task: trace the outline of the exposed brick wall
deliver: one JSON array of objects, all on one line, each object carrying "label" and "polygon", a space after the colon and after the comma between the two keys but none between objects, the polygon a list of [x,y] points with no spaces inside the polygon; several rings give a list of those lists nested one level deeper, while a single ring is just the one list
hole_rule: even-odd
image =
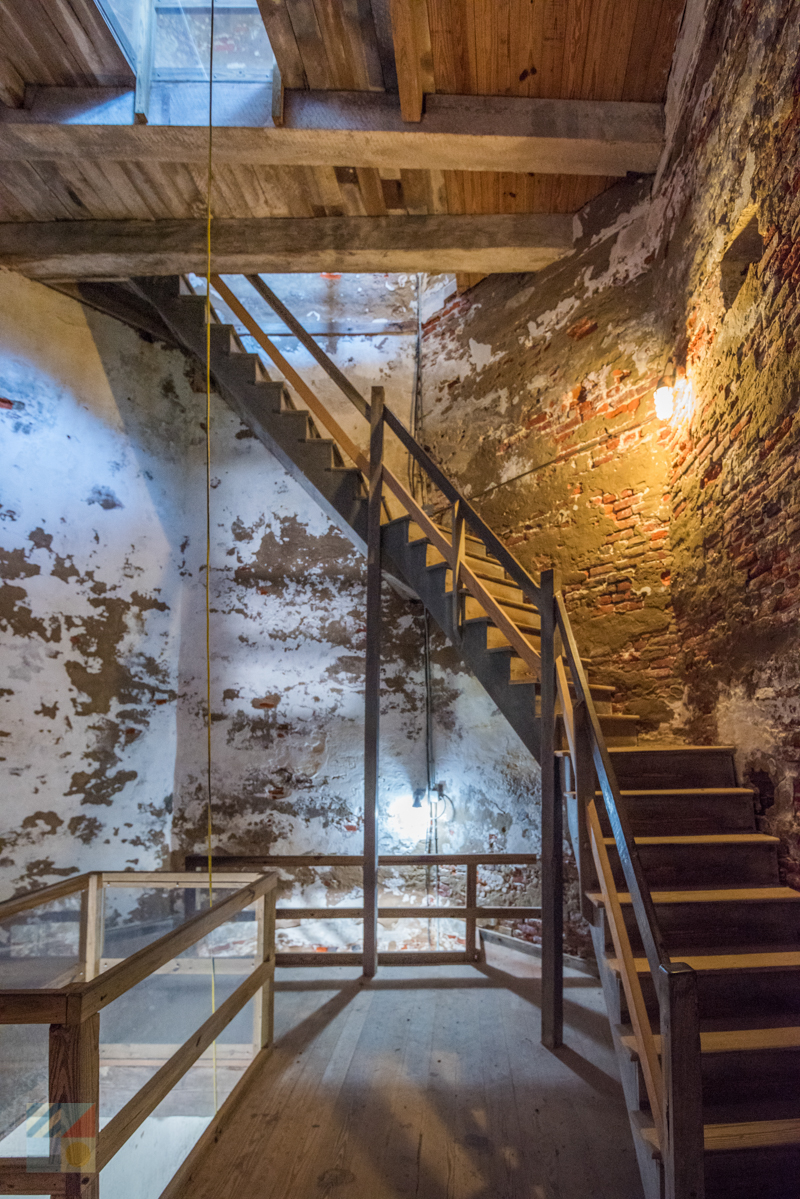
[{"label": "exposed brick wall", "polygon": [[[649,205],[627,185],[588,206],[575,256],[535,276],[489,277],[425,330],[425,438],[445,468],[469,488],[482,514],[529,568],[558,565],[581,645],[596,678],[617,685],[617,706],[642,715],[644,735],[657,739],[736,743],[741,774],[759,789],[763,825],[781,833],[784,876],[800,886],[800,383],[800,1],[734,2],[712,4],[694,77],[682,82],[682,117]],[[753,215],[764,238],[764,251],[733,301],[721,291],[721,262],[726,249]],[[651,394],[669,356],[681,367],[672,419],[657,420]]]}]

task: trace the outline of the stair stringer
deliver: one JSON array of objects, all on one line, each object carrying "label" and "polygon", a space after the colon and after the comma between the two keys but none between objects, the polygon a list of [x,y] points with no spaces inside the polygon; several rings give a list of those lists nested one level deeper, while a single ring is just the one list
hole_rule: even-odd
[{"label": "stair stringer", "polygon": [[[287,472],[313,499],[362,554],[366,554],[367,504],[359,470],[334,466],[332,443],[309,437],[308,413],[282,407],[287,390],[284,383],[257,381],[258,355],[230,352],[231,326],[213,325],[211,337],[211,372],[217,389],[229,406],[278,460]],[[180,294],[178,278],[134,278],[132,285],[156,310],[170,329],[179,345],[204,365],[206,357],[205,298]],[[325,461],[323,446],[330,446],[329,465]]]}]

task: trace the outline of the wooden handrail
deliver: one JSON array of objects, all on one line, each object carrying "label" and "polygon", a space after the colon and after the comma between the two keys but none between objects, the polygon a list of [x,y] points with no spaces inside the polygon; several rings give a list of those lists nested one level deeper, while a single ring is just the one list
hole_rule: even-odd
[{"label": "wooden handrail", "polygon": [[124,960],[91,982],[69,985],[64,989],[70,998],[72,1011],[71,1019],[82,1021],[105,1007],[167,962],[178,956],[238,912],[251,905],[261,896],[275,889],[277,881],[276,874],[264,875],[186,921],[178,927]]},{"label": "wooden handrail", "polygon": [[327,430],[345,453],[364,474],[369,473],[369,464],[365,455],[328,411],[315,394],[283,356],[232,291],[219,276],[213,275],[212,284],[227,306],[238,318],[304,401],[314,416]]},{"label": "wooden handrail", "polygon": [[84,873],[44,888],[22,894],[0,903],[0,922],[20,913],[55,901],[83,891],[88,885],[89,873]]}]

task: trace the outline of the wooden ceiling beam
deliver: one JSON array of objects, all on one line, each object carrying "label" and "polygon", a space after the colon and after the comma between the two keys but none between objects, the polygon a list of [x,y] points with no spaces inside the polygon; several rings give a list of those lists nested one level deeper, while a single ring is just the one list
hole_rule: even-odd
[{"label": "wooden ceiling beam", "polygon": [[[254,104],[246,125],[241,125],[242,98],[231,100],[224,135],[214,138],[215,163],[433,170],[493,171],[594,176],[625,176],[628,172],[649,173],[656,171],[663,144],[663,109],[661,105],[610,101],[602,102],[506,97],[429,95],[422,120],[411,128],[403,119],[397,97],[382,93],[317,91],[285,90],[282,126],[274,126],[267,95],[263,111]],[[177,84],[168,101],[174,123],[158,124],[160,97],[154,88],[149,125],[134,125],[132,95],[113,93],[105,104],[102,89],[39,89],[31,108],[0,111],[0,161],[91,160],[129,162],[206,163],[207,133],[191,110],[193,92],[186,90],[186,112],[181,112],[182,94]],[[223,114],[226,92],[215,88],[215,107]]]},{"label": "wooden ceiling beam", "polygon": [[390,10],[400,103],[403,120],[407,122],[419,122],[422,118],[424,95],[435,91],[431,38],[427,0],[390,0]]},{"label": "wooden ceiling beam", "polygon": [[[213,222],[213,266],[215,273],[360,272],[500,273],[537,270],[572,252],[573,217],[541,213],[485,216],[432,216],[312,218],[218,219]],[[146,221],[67,221],[0,224],[0,265],[33,278],[75,280],[125,278],[140,275],[172,275],[205,270],[206,228],[203,219]]]}]

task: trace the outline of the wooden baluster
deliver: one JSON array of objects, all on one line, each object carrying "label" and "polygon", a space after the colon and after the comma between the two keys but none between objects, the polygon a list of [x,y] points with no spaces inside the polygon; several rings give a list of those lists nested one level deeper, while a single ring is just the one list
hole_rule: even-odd
[{"label": "wooden baluster", "polygon": [[381,595],[381,515],[384,421],[384,388],[373,387],[371,397],[370,436],[370,465],[368,510],[367,601],[365,684],[364,820],[363,927],[363,972],[366,977],[374,977],[377,968],[378,846],[377,809],[379,778]]},{"label": "wooden baluster", "polygon": [[[49,1103],[58,1105],[93,1104],[94,1115],[87,1120],[88,1128],[82,1127],[81,1132],[97,1134],[97,1123],[99,1104],[99,1046],[100,1016],[96,1014],[81,1022],[49,1026]],[[99,1174],[95,1172],[63,1174],[65,1199],[99,1199]]]},{"label": "wooden baluster", "polygon": [[103,945],[103,907],[104,893],[101,873],[94,872],[88,875],[86,887],[81,896],[80,932],[79,951],[83,981],[90,981],[100,973],[100,961]]},{"label": "wooden baluster", "polygon": [[660,991],[663,1084],[665,1101],[663,1117],[662,1152],[665,1169],[665,1199],[704,1199],[704,1132],[697,974],[685,963],[672,963],[667,967],[661,966]]},{"label": "wooden baluster", "polygon": [[541,699],[540,748],[542,808],[541,819],[542,854],[541,873],[542,940],[542,1044],[551,1049],[561,1046],[563,1029],[563,845],[561,788],[555,753],[555,636],[554,571],[542,571],[540,612],[541,630]]},{"label": "wooden baluster", "polygon": [[476,916],[468,911],[477,907],[477,863],[471,862],[466,865],[466,888],[465,905],[468,910],[465,921],[465,942],[467,961],[472,962],[478,960],[479,953],[476,947]]},{"label": "wooden baluster", "polygon": [[463,505],[458,501],[453,505],[452,516],[451,541],[452,551],[452,623],[455,642],[460,642],[461,636],[463,605],[461,591],[461,568],[465,558],[465,544],[466,538]]},{"label": "wooden baluster", "polygon": [[257,929],[255,967],[264,962],[271,962],[271,968],[268,979],[254,996],[254,1020],[253,1043],[254,1054],[272,1045],[274,1036],[274,984],[275,962],[275,925],[276,893],[274,889],[267,895],[261,896],[255,903]]}]

